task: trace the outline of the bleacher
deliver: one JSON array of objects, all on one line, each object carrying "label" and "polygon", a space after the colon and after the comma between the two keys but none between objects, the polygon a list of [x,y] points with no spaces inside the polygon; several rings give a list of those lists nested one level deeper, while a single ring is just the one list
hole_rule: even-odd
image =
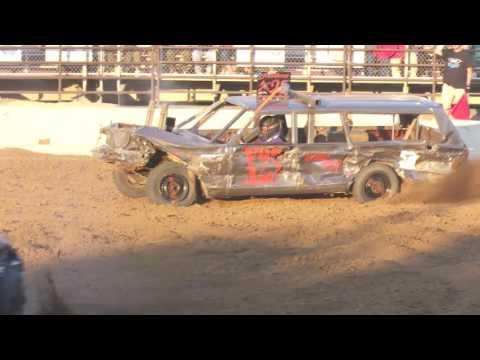
[{"label": "bleacher", "polygon": [[[414,93],[437,99],[442,85],[442,60],[434,55],[432,49],[410,46],[405,52],[404,61],[395,70],[394,65],[377,60],[373,46],[363,45],[170,45],[140,45],[134,46],[112,45],[0,45],[0,97],[15,96],[35,100],[66,101],[85,96],[92,101],[127,103],[145,103],[153,96],[158,96],[161,101],[193,102],[210,101],[226,95],[251,94],[255,92],[257,75],[265,71],[286,71],[291,73],[292,88],[298,91],[335,92],[357,93],[362,92]],[[472,48],[477,64],[471,95],[471,102],[477,105],[480,101],[480,46],[474,44]]]}]

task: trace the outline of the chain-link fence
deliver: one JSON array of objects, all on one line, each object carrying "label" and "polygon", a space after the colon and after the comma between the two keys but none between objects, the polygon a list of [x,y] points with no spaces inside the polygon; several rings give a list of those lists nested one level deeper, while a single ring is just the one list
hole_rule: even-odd
[{"label": "chain-link fence", "polygon": [[[290,71],[294,77],[308,75],[314,77],[343,76],[348,62],[352,65],[352,76],[428,78],[433,77],[433,45],[420,45],[398,46],[389,49],[385,44],[380,49],[378,45],[254,45],[163,45],[158,46],[146,45],[107,45],[34,45],[2,45],[0,49],[0,73],[21,72],[28,73],[57,72],[65,74],[145,74],[151,73],[153,66],[158,66],[159,73],[174,75],[208,75],[257,74],[266,71]],[[437,58],[437,70],[441,70],[442,64],[441,58]],[[479,58],[480,50],[476,46],[475,56]]]},{"label": "chain-link fence", "polygon": [[[357,59],[353,60],[358,70],[354,75],[376,78],[405,78],[414,80],[420,78],[430,79],[434,77],[433,71],[434,65],[434,45],[414,45],[402,46],[398,45],[389,49],[386,44],[383,46],[367,45],[362,49],[358,46],[353,46],[352,50]],[[439,57],[435,57],[436,67],[436,77],[440,79],[444,61]]]},{"label": "chain-link fence", "polygon": [[[254,91],[256,78],[260,73],[268,71],[286,71],[291,73],[292,81],[306,84],[309,90],[315,84],[329,83],[342,84],[344,90],[349,91],[354,84],[367,82],[378,84],[395,82],[399,83],[432,85],[434,93],[437,85],[441,84],[443,60],[434,54],[434,45],[243,45],[1,45],[0,50],[0,79],[52,79],[58,81],[57,93],[63,92],[65,83],[75,80],[82,82],[80,92],[101,94],[106,92],[119,94],[127,81],[141,80],[146,83],[141,86],[144,92],[160,90],[159,82],[166,81],[174,88],[190,91],[195,83],[213,82],[211,88],[204,91],[218,92],[218,83],[227,82],[247,83],[250,92]],[[474,46],[476,57],[480,59],[480,49]],[[109,81],[117,82],[115,86],[103,85]],[[86,89],[93,80],[94,88]]]},{"label": "chain-link fence", "polygon": [[137,73],[150,74],[153,62],[152,58],[153,46],[147,45],[126,46],[78,45],[39,45],[35,46],[25,45],[0,46],[0,73],[47,73],[100,75],[105,74],[132,74]]}]

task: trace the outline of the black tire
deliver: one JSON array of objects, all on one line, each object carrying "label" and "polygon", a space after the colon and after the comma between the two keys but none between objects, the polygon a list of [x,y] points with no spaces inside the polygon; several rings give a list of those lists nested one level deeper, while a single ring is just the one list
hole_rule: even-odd
[{"label": "black tire", "polygon": [[360,171],[355,180],[352,193],[354,197],[358,202],[363,203],[383,198],[390,198],[400,191],[400,182],[396,173],[389,166],[378,164],[373,164]]},{"label": "black tire", "polygon": [[128,197],[134,198],[138,198],[146,196],[145,189],[145,180],[143,184],[139,181],[134,181],[134,176],[140,180],[142,175],[130,175],[126,173],[123,169],[118,168],[113,171],[113,180],[116,187],[120,193]]},{"label": "black tire", "polygon": [[195,177],[183,166],[179,164],[171,162],[163,162],[151,171],[148,177],[146,187],[146,193],[149,200],[156,204],[168,204],[178,206],[189,206],[197,201],[197,190]]}]

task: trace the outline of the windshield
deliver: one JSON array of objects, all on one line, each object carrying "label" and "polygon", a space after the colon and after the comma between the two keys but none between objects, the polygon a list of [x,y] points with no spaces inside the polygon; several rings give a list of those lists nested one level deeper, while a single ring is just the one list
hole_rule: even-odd
[{"label": "windshield", "polygon": [[208,114],[210,113],[223,104],[223,102],[217,102],[207,107],[203,108],[197,113],[189,118],[178,125],[177,125],[175,129],[190,129],[192,126],[192,124],[196,124],[197,122]]},{"label": "windshield", "polygon": [[245,112],[243,108],[223,102],[219,102],[202,111],[193,117],[182,123],[176,128],[179,130],[186,130],[209,140],[218,140],[222,134],[230,128],[232,124],[237,122],[238,118],[242,116]]}]

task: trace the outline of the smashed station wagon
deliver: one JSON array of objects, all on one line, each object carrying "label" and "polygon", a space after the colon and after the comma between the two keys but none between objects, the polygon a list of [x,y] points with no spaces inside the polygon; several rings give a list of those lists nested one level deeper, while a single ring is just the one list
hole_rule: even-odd
[{"label": "smashed station wagon", "polygon": [[[236,96],[213,104],[198,114],[175,126],[174,121],[169,128],[145,127],[124,124],[114,124],[100,131],[107,137],[106,144],[94,149],[94,155],[102,160],[117,164],[114,174],[114,181],[119,191],[130,197],[147,196],[153,203],[167,203],[184,206],[192,205],[200,195],[206,198],[223,198],[247,196],[335,193],[352,194],[360,203],[390,196],[399,192],[403,181],[426,180],[449,173],[460,166],[468,156],[468,151],[451,121],[440,105],[427,99],[415,96],[371,95],[307,95],[291,92],[288,100],[258,104],[255,96]],[[259,144],[260,124],[265,116],[280,117],[282,125],[282,143]]]}]

